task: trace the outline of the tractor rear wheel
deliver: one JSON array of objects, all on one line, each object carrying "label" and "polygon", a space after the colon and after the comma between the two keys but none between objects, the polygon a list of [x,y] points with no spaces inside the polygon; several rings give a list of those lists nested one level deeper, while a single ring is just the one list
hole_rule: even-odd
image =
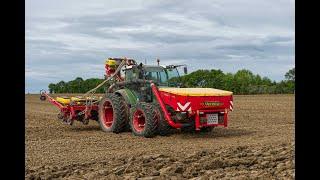
[{"label": "tractor rear wheel", "polygon": [[121,132],[125,129],[126,123],[127,123],[125,117],[125,103],[122,98],[112,93],[110,94],[106,94],[99,103],[99,123],[102,130],[106,132],[120,133]]},{"label": "tractor rear wheel", "polygon": [[153,105],[149,103],[142,102],[138,102],[135,106],[130,109],[130,126],[132,131],[134,135],[138,136],[142,136],[148,138],[153,137],[157,134],[157,129],[160,117],[158,113],[156,113],[154,105]]}]

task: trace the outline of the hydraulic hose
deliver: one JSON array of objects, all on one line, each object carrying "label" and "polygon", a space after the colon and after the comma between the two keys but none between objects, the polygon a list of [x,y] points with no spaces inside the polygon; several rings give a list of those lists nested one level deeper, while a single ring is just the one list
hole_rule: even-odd
[{"label": "hydraulic hose", "polygon": [[121,69],[126,63],[126,60],[123,60],[120,64],[117,69],[109,78],[105,80],[97,86],[94,88],[90,90],[83,95],[85,97],[90,93],[95,91],[102,86],[108,81],[112,79]]}]

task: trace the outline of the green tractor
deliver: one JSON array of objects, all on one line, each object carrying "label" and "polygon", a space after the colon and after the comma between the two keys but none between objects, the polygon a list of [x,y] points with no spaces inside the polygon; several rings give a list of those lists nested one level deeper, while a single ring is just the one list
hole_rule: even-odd
[{"label": "green tractor", "polygon": [[148,137],[152,137],[158,134],[163,135],[169,134],[175,129],[189,129],[206,131],[210,130],[215,126],[222,125],[227,126],[227,113],[232,102],[232,92],[208,88],[185,88],[180,79],[178,67],[184,66],[184,72],[187,72],[185,65],[156,66],[144,65],[140,62],[139,66],[133,59],[125,59],[125,66],[119,67],[124,58],[109,58],[106,62],[106,77],[115,76],[114,80],[107,87],[105,96],[100,100],[98,111],[99,116],[98,120],[102,130],[108,132],[120,133],[131,129],[134,135]]}]

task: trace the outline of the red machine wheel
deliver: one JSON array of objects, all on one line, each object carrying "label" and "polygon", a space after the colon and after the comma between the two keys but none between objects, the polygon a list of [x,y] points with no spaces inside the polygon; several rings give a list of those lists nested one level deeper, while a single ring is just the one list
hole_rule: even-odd
[{"label": "red machine wheel", "polygon": [[145,126],[145,120],[146,118],[143,112],[144,111],[138,110],[136,110],[133,115],[133,125],[135,130],[139,132],[143,131]]},{"label": "red machine wheel", "polygon": [[99,123],[102,130],[106,132],[111,132],[118,133],[123,131],[126,125],[125,112],[125,105],[123,100],[118,96],[114,94],[108,94],[100,101],[99,106]]},{"label": "red machine wheel", "polygon": [[154,107],[151,103],[138,102],[135,107],[132,107],[130,111],[130,126],[132,131],[134,135],[138,136],[142,136],[148,138],[153,137],[157,134],[157,129],[160,117],[159,118],[158,112],[157,114]]},{"label": "red machine wheel", "polygon": [[105,101],[102,106],[103,106],[102,112],[103,110],[102,116],[103,124],[106,128],[110,128],[112,126],[113,120],[113,109],[112,105],[110,101]]}]

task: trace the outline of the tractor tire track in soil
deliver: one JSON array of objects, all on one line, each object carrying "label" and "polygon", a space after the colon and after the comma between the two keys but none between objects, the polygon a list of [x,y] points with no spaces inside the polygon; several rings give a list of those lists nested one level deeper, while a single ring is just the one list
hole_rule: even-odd
[{"label": "tractor tire track in soil", "polygon": [[102,132],[97,122],[91,121],[87,126],[77,122],[72,126],[65,125],[57,119],[58,109],[47,102],[40,102],[38,95],[26,95],[26,162],[25,179],[32,179],[153,179],[266,179],[294,179],[295,168],[294,163],[294,95],[264,95],[234,96],[234,111],[230,113],[229,128],[215,128],[211,133],[177,133],[167,137],[157,136],[153,138],[145,138],[133,136],[130,132],[115,134]]}]

